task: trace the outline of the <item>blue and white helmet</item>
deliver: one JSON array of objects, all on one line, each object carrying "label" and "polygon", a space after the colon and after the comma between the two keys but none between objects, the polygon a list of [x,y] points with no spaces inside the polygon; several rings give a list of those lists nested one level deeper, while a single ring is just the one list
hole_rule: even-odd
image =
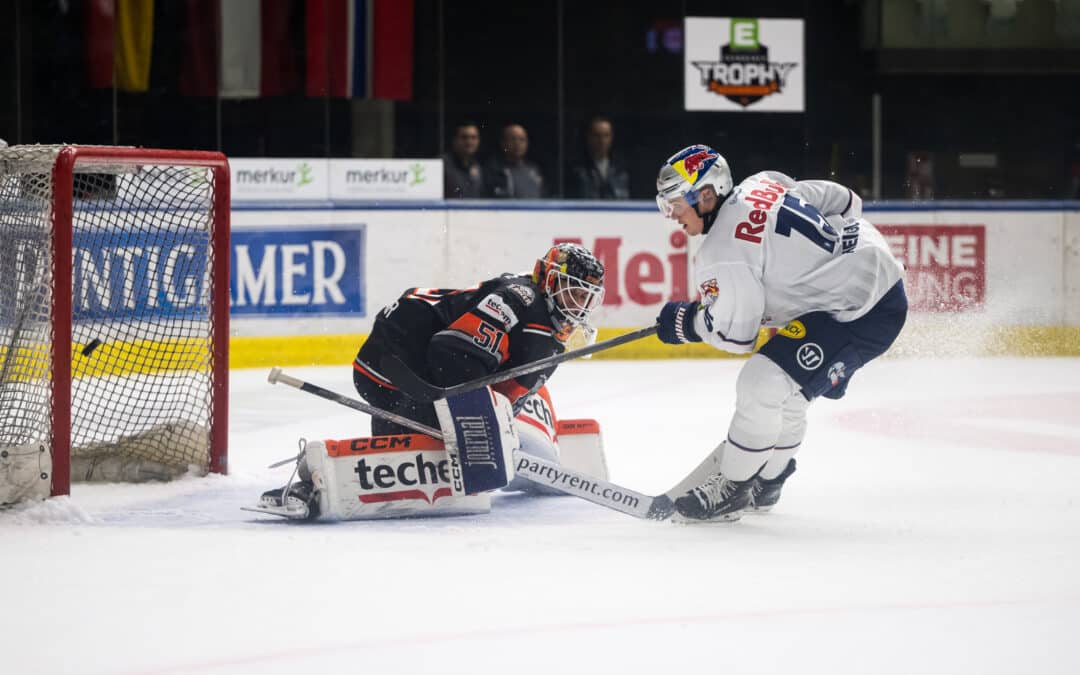
[{"label": "blue and white helmet", "polygon": [[700,190],[706,186],[711,186],[721,201],[732,191],[734,186],[731,171],[725,159],[716,151],[706,145],[693,145],[679,151],[670,157],[661,168],[657,178],[657,191],[656,202],[661,213],[666,217],[671,217],[675,200],[684,199],[693,208],[698,204]]}]

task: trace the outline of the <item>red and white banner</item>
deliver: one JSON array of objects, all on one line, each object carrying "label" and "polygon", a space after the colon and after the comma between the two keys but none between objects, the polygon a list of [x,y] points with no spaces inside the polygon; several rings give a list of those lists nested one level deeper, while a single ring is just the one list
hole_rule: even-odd
[{"label": "red and white banner", "polygon": [[654,321],[665,301],[688,299],[688,268],[694,245],[683,232],[654,212],[538,211],[448,211],[448,276],[453,284],[470,285],[491,275],[492,270],[529,271],[536,259],[554,244],[564,242],[580,243],[594,252],[605,267],[603,306],[595,314],[596,325],[618,327],[647,325]]},{"label": "red and white banner", "polygon": [[893,253],[906,267],[905,285],[911,309],[915,311],[938,312],[953,312],[982,308],[986,295],[986,229],[984,225],[877,225],[878,230],[885,236]]},{"label": "red and white banner", "polygon": [[605,267],[603,307],[619,307],[625,304],[645,306],[650,306],[673,300],[688,300],[688,270],[687,235],[680,231],[673,231],[668,238],[668,250],[646,249],[640,250],[631,245],[624,245],[624,236],[598,237],[591,240],[584,240],[579,237],[553,237],[553,244],[568,242],[582,244],[591,250]]}]

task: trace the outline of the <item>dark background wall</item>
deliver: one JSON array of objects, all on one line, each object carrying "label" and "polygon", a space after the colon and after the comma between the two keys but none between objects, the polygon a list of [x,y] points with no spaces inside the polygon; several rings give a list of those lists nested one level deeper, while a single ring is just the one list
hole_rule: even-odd
[{"label": "dark background wall", "polygon": [[[84,0],[10,0],[0,4],[0,136],[12,143],[108,143],[222,150],[232,156],[362,156],[370,152],[401,157],[432,157],[444,152],[454,123],[468,118],[482,125],[481,155],[495,152],[500,126],[518,121],[530,132],[530,157],[539,164],[559,197],[567,167],[581,156],[584,123],[595,114],[614,120],[616,153],[631,171],[633,197],[650,198],[656,168],[673,151],[692,143],[709,143],[727,156],[737,177],[768,167],[800,177],[832,177],[869,193],[873,172],[871,99],[880,95],[882,115],[882,198],[906,198],[908,153],[919,152],[933,160],[935,198],[1062,198],[1078,196],[1074,173],[1080,178],[1080,104],[1076,103],[1078,41],[1048,38],[1047,49],[979,47],[958,51],[943,41],[928,48],[895,50],[881,36],[882,17],[920,11],[916,0],[819,0],[652,3],[538,1],[509,3],[486,0],[415,0],[413,100],[376,103],[296,94],[243,100],[183,95],[177,63],[188,56],[183,29],[189,1],[157,0],[150,90],[141,94],[86,87]],[[806,112],[739,114],[683,111],[682,51],[676,38],[684,16],[802,17],[806,22]],[[1027,0],[1018,6],[1026,13],[1051,11],[1053,0]],[[992,155],[996,166],[965,166],[960,155]],[[301,20],[303,0],[287,1]]]}]

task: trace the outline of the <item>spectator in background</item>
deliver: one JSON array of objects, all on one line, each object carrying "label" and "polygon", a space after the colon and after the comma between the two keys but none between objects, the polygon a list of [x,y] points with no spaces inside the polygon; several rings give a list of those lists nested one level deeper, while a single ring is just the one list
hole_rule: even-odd
[{"label": "spectator in background", "polygon": [[471,122],[464,122],[457,125],[451,143],[451,151],[444,156],[444,198],[483,198],[487,196],[483,170],[476,158],[480,142],[479,126]]},{"label": "spectator in background", "polygon": [[907,166],[906,197],[911,200],[934,200],[934,171],[932,154],[925,151],[909,151],[907,155]]},{"label": "spectator in background", "polygon": [[500,139],[501,155],[493,160],[485,169],[485,177],[488,182],[488,195],[497,198],[535,199],[545,196],[545,186],[542,174],[535,164],[525,159],[528,148],[528,136],[524,127],[518,124],[509,124],[503,128]]},{"label": "spectator in background", "polygon": [[598,116],[590,120],[585,137],[585,156],[581,164],[571,168],[569,196],[584,199],[629,199],[629,175],[626,168],[613,159],[613,125],[607,117]]}]

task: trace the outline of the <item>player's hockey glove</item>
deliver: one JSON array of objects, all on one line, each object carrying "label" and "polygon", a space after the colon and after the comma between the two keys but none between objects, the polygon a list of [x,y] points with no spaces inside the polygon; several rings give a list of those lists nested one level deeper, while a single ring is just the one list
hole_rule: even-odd
[{"label": "player's hockey glove", "polygon": [[664,305],[657,320],[658,326],[657,334],[660,340],[669,344],[680,344],[690,342],[701,342],[702,338],[697,333],[694,327],[694,319],[700,306],[697,302],[684,302],[672,301]]}]

